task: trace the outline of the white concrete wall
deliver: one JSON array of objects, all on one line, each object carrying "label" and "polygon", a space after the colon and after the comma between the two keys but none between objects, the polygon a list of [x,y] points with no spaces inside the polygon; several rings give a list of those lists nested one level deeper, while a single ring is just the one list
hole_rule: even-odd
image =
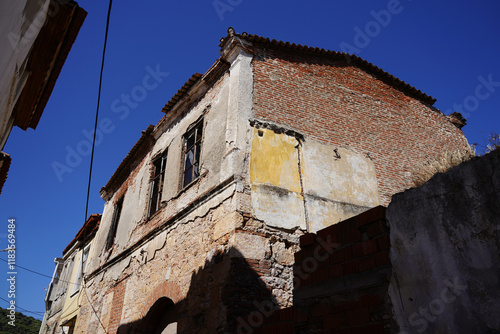
[{"label": "white concrete wall", "polygon": [[350,150],[309,140],[303,144],[303,179],[310,230],[316,232],[326,227],[356,215],[380,204],[381,203],[374,163],[368,157]]},{"label": "white concrete wall", "polygon": [[422,186],[396,195],[388,207],[387,214],[391,230],[391,258],[393,273],[389,289],[394,308],[394,314],[402,333],[491,333],[500,332],[500,150],[488,155],[465,163],[444,174],[438,174]]}]

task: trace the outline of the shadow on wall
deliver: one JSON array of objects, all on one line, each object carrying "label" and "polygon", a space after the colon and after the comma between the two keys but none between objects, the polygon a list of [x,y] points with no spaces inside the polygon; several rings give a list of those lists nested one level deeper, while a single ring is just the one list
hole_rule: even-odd
[{"label": "shadow on wall", "polygon": [[[235,247],[215,254],[205,262],[204,266],[192,274],[190,287],[186,297],[175,304],[169,296],[160,296],[141,319],[130,323],[120,325],[117,334],[161,334],[184,333],[204,333],[227,332],[234,333],[241,332],[240,326],[251,313],[259,311],[259,306],[264,304],[271,305],[276,308],[277,303],[269,290],[261,279],[260,263],[264,264],[266,260],[246,260]],[[158,284],[163,282],[144,282],[144,284]]]}]

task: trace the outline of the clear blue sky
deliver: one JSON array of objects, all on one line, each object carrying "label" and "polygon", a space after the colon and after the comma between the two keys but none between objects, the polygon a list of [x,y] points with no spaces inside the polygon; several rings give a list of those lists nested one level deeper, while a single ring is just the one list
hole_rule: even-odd
[{"label": "clear blue sky", "polygon": [[[226,0],[214,1],[138,1],[122,0],[113,3],[104,74],[100,115],[105,132],[96,147],[89,214],[102,212],[104,203],[98,193],[148,125],[155,124],[162,116],[161,109],[194,72],[204,73],[219,56],[219,39],[225,36],[230,25],[239,33],[246,32],[280,40],[340,51],[345,48],[437,99],[435,106],[447,114],[451,112],[454,104],[461,105],[469,124],[463,129],[470,143],[482,143],[491,131],[500,132],[500,38],[500,2],[492,0],[478,2],[414,0],[388,1],[297,1]],[[10,154],[13,160],[7,181],[0,198],[0,249],[7,247],[7,219],[14,216],[17,221],[17,264],[50,276],[54,269],[53,259],[59,256],[84,222],[90,155],[86,154],[88,142],[85,132],[90,133],[94,123],[100,65],[108,1],[82,0],[78,4],[88,11],[88,16],[68,57],[36,131],[13,129],[4,151]],[[19,268],[17,278],[17,305],[32,311],[44,311],[44,289],[51,280]],[[146,83],[150,90],[145,90],[143,80],[149,68],[163,73],[157,80]],[[0,279],[0,297],[7,299],[8,288],[6,279]],[[71,168],[58,176],[53,169],[58,163]],[[73,156],[67,164],[68,150],[80,151],[81,161]],[[0,273],[6,277],[7,265],[0,261]],[[132,94],[136,97],[127,103],[123,97]],[[7,259],[6,253],[0,253],[0,258]],[[0,306],[8,307],[1,299]]]}]

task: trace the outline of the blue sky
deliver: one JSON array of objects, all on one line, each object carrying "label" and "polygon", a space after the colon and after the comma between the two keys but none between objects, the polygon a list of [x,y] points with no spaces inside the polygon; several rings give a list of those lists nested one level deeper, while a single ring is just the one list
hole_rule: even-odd
[{"label": "blue sky", "polygon": [[[219,39],[227,34],[227,28],[232,25],[239,34],[244,31],[274,39],[339,51],[350,51],[437,99],[435,106],[446,114],[461,108],[469,123],[462,129],[470,143],[484,144],[490,132],[500,132],[500,61],[499,19],[500,2],[491,0],[478,2],[466,1],[394,0],[372,1],[271,1],[249,0],[165,1],[123,1],[114,1],[111,17],[103,82],[99,127],[90,197],[89,214],[102,212],[104,203],[98,193],[149,124],[155,124],[163,115],[161,109],[193,73],[204,73],[219,56]],[[7,219],[16,218],[17,264],[51,277],[54,267],[53,259],[59,256],[84,222],[90,158],[89,144],[95,118],[99,74],[107,8],[107,1],[82,0],[78,2],[89,14],[63,68],[37,129],[25,131],[14,128],[4,149],[13,159],[9,175],[0,198],[0,249],[7,248]],[[31,311],[44,311],[44,294],[50,279],[18,268],[16,301],[18,306]],[[0,298],[7,299],[8,288],[6,279],[0,279]],[[0,274],[7,276],[7,266],[0,261]],[[7,253],[0,253],[0,258],[7,260]],[[7,307],[7,303],[0,299],[0,306]]]}]

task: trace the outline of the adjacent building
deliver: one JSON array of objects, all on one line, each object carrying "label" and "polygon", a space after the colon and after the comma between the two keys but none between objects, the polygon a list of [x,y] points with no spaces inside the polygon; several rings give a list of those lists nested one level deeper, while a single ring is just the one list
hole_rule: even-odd
[{"label": "adjacent building", "polygon": [[87,14],[76,2],[67,0],[17,0],[19,1],[0,1],[0,66],[2,73],[0,80],[0,193],[7,176],[11,160],[11,156],[2,151],[13,127],[17,126],[25,131],[29,128],[35,129],[51,94],[59,74]]},{"label": "adjacent building", "polygon": [[380,205],[387,206],[393,195],[412,186],[415,173],[422,161],[438,159],[450,151],[469,151],[468,143],[460,128],[463,124],[460,119],[448,117],[432,106],[435,99],[356,56],[234,32],[232,28],[220,42],[220,56],[204,74],[194,74],[162,109],[164,115],[155,126],[148,127],[100,192],[105,204],[101,223],[86,263],[84,283],[89,298],[82,298],[73,333],[228,333],[241,332],[245,315],[259,309],[283,309],[293,305],[294,255],[300,249],[299,237],[309,232],[316,232]]},{"label": "adjacent building", "polygon": [[61,258],[56,258],[54,274],[45,297],[46,310],[40,330],[40,334],[48,333],[53,334],[60,333],[69,334],[73,333],[82,301],[86,296],[84,291],[83,278],[86,271],[86,265],[89,258],[92,254],[92,241],[99,227],[101,216],[100,214],[92,214],[73,239],[64,250]]}]

